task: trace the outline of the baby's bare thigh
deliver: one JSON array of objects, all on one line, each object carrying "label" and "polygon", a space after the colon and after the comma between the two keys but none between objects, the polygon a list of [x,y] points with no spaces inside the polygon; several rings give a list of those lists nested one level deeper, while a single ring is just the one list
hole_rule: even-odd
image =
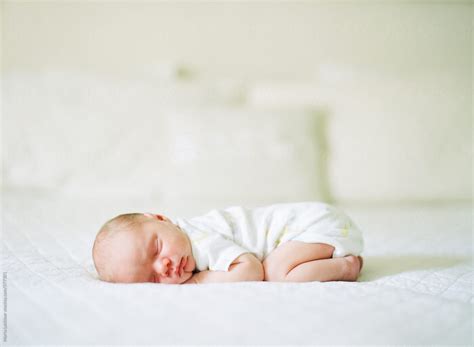
[{"label": "baby's bare thigh", "polygon": [[303,263],[314,260],[331,258],[334,251],[334,247],[323,243],[307,243],[299,241],[288,241],[275,248],[263,261],[263,265],[266,272],[275,272],[287,274],[290,271],[295,267]]}]

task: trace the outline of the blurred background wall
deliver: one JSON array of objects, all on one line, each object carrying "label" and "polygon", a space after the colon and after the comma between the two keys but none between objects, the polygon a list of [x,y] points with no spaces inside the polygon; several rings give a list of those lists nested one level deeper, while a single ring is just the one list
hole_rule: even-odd
[{"label": "blurred background wall", "polygon": [[285,1],[281,2],[81,1],[2,1],[3,188],[64,190],[76,194],[125,194],[152,193],[164,199],[203,201],[211,190],[209,206],[215,203],[266,203],[272,201],[315,199],[339,202],[369,203],[466,201],[472,198],[472,49],[473,13],[470,1]]}]

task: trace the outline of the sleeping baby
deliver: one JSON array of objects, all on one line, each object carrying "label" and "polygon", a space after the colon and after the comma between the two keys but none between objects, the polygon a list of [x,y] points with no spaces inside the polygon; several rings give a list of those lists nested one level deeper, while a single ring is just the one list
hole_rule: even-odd
[{"label": "sleeping baby", "polygon": [[122,214],[108,221],[98,232],[93,248],[93,258],[100,280],[119,283],[151,282],[169,284],[193,284],[219,282],[258,281],[297,282],[318,281],[356,281],[362,267],[363,238],[360,230],[349,217],[336,207],[320,202],[300,202],[296,203],[283,203],[250,209],[238,206],[212,210],[204,215],[188,219],[180,218],[173,220],[160,214],[144,213]]}]

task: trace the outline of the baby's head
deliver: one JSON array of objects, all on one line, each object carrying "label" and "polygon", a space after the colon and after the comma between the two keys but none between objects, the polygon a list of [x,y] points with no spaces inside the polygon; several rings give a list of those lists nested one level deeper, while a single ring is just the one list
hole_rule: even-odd
[{"label": "baby's head", "polygon": [[95,266],[101,280],[118,283],[151,282],[171,284],[183,283],[191,277],[196,265],[192,253],[191,243],[187,235],[176,225],[163,215],[135,213],[119,215],[105,223],[97,234],[92,251]]}]

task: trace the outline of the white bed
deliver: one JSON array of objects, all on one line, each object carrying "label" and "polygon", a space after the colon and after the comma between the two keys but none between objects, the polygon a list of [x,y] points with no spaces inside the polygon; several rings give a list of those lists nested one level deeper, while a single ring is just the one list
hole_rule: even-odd
[{"label": "white bed", "polygon": [[[472,296],[472,6],[460,1],[442,2],[363,1],[367,3],[319,1],[214,4],[152,2],[77,1],[66,5],[59,1],[1,1],[3,51],[1,75],[2,132],[1,149],[2,244],[4,341],[8,344],[284,344],[473,345]],[[285,284],[264,282],[184,286],[146,284],[116,285],[98,281],[92,264],[91,247],[99,225],[120,212],[146,211],[184,218],[229,205],[263,204],[307,200],[367,203],[342,206],[365,232],[365,266],[358,282]],[[406,204],[415,201],[430,201],[434,204]]]},{"label": "white bed", "polygon": [[[152,199],[83,198],[30,191],[9,191],[3,195],[3,268],[7,302],[7,344],[328,344],[451,344],[472,345],[472,209],[470,204],[430,205],[395,205],[382,207],[342,206],[364,230],[366,239],[365,266],[359,281],[355,283],[342,282],[290,284],[261,282],[178,286],[151,284],[107,284],[96,279],[90,256],[91,245],[98,226],[115,212],[150,209],[160,204]],[[199,206],[181,206],[175,213],[186,215],[199,210]]]}]

